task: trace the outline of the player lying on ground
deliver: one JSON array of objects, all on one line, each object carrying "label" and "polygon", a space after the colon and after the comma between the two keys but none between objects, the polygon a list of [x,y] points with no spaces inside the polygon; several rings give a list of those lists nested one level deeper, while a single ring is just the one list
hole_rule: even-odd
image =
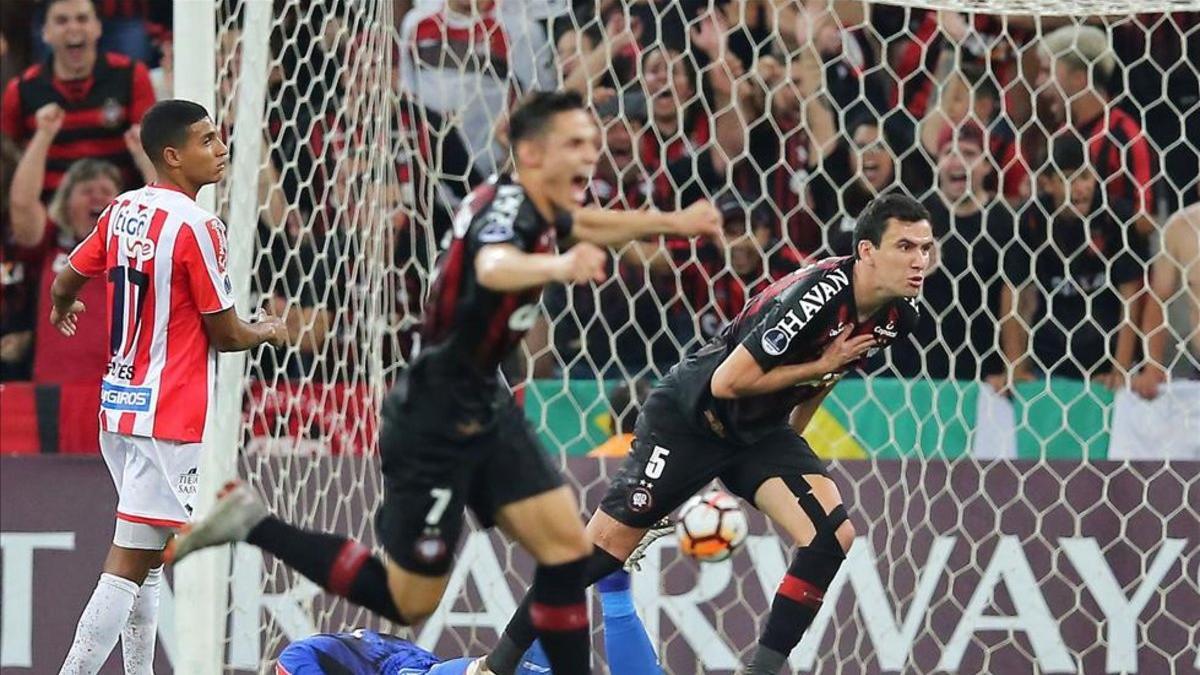
[{"label": "player lying on ground", "polygon": [[[316,635],[293,643],[281,653],[277,666],[277,675],[423,675],[463,675],[472,673],[478,658],[459,658],[443,661],[432,653],[398,637],[362,630],[349,633]],[[661,675],[651,641],[634,609],[628,571],[618,570],[596,584],[600,594],[604,626],[604,647],[611,675]],[[515,672],[519,675],[548,675],[553,673],[539,645],[536,641],[521,659]]]},{"label": "player lying on ground", "polygon": [[[855,256],[825,259],[783,278],[755,297],[724,332],[672,369],[646,401],[637,423],[632,453],[615,476],[601,506],[587,527],[596,545],[585,572],[588,580],[598,580],[619,567],[649,527],[715,478],[770,517],[798,545],[794,558],[777,592],[746,673],[777,673],[821,606],[823,593],[839,568],[855,535],[841,498],[824,465],[800,435],[825,396],[842,375],[877,350],[908,334],[917,320],[916,301],[934,244],[926,209],[908,197],[890,195],[877,198],[860,214],[855,233]],[[528,596],[487,661],[492,672],[509,675],[534,636]]]},{"label": "player lying on ground", "polygon": [[[360,543],[337,535],[303,531],[269,515],[248,486],[233,485],[208,518],[177,540],[176,558],[202,547],[243,540],[262,548],[322,586],[398,623],[413,623],[431,614],[444,592],[465,506],[486,526],[496,524],[529,551],[538,563],[531,592],[532,621],[555,671],[563,675],[588,672],[590,642],[583,570],[592,548],[578,513],[578,506],[499,374],[499,368],[537,318],[541,288],[553,282],[584,283],[605,279],[607,256],[597,245],[617,244],[652,234],[715,235],[721,230],[718,212],[705,202],[675,213],[579,208],[598,156],[596,125],[577,93],[541,92],[530,95],[511,112],[509,135],[519,173],[491,179],[465,199],[439,261],[424,318],[420,353],[398,379],[383,405],[380,444],[385,493],[374,524],[389,558],[379,561]],[[558,239],[579,241],[565,253],[555,253]]]},{"label": "player lying on ground", "polygon": [[223,223],[193,201],[200,188],[223,178],[227,150],[205,108],[189,101],[165,100],[149,108],[142,121],[141,143],[156,167],[157,182],[118,196],[100,215],[95,229],[74,251],[52,285],[53,307],[49,321],[68,337],[75,334],[79,312],[105,310],[84,307],[77,296],[89,279],[103,276],[109,299],[110,361],[102,383],[100,401],[100,450],[119,492],[114,539],[99,582],[82,615],[61,673],[96,673],[121,638],[126,673],[151,673],[155,648],[159,583],[163,549],[174,530],[190,519],[205,419],[214,388],[215,352],[245,350],[267,342],[282,346],[288,334],[281,320],[271,317],[251,325],[237,316],[224,267],[228,251]]}]

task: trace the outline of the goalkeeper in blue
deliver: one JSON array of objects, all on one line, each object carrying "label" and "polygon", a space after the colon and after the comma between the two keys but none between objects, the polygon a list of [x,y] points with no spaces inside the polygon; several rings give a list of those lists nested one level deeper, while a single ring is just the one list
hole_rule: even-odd
[{"label": "goalkeeper in blue", "polygon": [[[395,636],[363,630],[347,633],[315,635],[292,643],[281,653],[276,670],[277,675],[472,675],[477,672],[480,658],[457,658],[446,661],[408,641]],[[597,583],[603,614],[605,651],[611,675],[662,675],[656,655],[643,625],[634,608],[628,571],[617,570]],[[553,673],[539,643],[535,642],[525,654],[515,671],[516,675],[545,675]]]}]

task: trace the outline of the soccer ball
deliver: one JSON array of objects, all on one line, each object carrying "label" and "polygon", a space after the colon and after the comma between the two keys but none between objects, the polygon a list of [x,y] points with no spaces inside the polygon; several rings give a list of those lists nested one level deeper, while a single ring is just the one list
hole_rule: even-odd
[{"label": "soccer ball", "polygon": [[679,548],[685,554],[702,562],[717,562],[729,558],[732,553],[746,539],[748,528],[746,516],[738,502],[734,497],[720,490],[712,490],[703,494],[693,496],[681,507],[676,527]]}]

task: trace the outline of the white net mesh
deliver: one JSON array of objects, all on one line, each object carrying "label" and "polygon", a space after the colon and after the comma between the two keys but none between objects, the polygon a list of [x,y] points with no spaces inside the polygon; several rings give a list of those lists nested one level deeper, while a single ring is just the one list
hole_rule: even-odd
[{"label": "white net mesh", "polygon": [[[267,78],[265,116],[248,122],[263,128],[262,153],[254,161],[259,175],[256,248],[252,260],[251,303],[285,317],[293,343],[280,351],[263,350],[251,360],[244,393],[242,474],[267,494],[273,509],[291,522],[371,540],[370,519],[380,478],[375,463],[375,414],[385,389],[384,363],[406,306],[397,291],[400,278],[419,262],[418,256],[391,257],[403,241],[397,173],[397,108],[392,86],[396,66],[389,4],[347,0],[333,3],[277,2],[269,28],[269,61]],[[286,608],[271,612],[270,594],[299,587],[299,579],[279,564],[239,558],[235,563],[228,642],[228,663],[236,669],[256,669],[306,625],[339,626],[363,623],[365,613],[355,608],[305,596],[302,621]],[[218,118],[229,128],[234,124],[244,75],[242,53],[247,7],[243,2],[218,3]],[[226,210],[238,186],[224,184],[218,194],[219,207]]]},{"label": "white net mesh", "polygon": [[1148,0],[1144,2],[1132,2],[1119,0],[945,0],[911,0],[913,1],[888,3],[898,5],[962,12],[976,12],[997,15],[1010,14],[1044,16],[1075,16],[1090,17],[1110,15],[1127,15],[1133,12],[1159,12],[1194,11],[1197,6],[1194,0]]},{"label": "white net mesh", "polygon": [[[409,351],[433,257],[459,198],[503,161],[503,112],[514,91],[563,86],[584,90],[597,109],[605,147],[591,191],[594,202],[615,208],[673,207],[712,198],[727,218],[722,242],[645,241],[614,251],[612,277],[596,287],[546,290],[544,319],[508,370],[537,429],[593,509],[616,463],[582,457],[628,409],[604,396],[613,383],[660,377],[685,352],[717,332],[763,286],[815,256],[848,252],[855,216],[878,191],[905,190],[929,205],[941,257],[926,283],[921,331],[836,389],[806,434],[827,458],[861,536],[816,623],[791,660],[796,672],[1188,672],[1197,665],[1200,485],[1195,461],[1199,457],[1200,252],[1197,169],[1200,164],[1200,2],[928,2],[901,6],[847,2],[499,2],[494,11],[447,14],[442,2],[423,2],[401,17],[385,2],[308,3],[276,2],[264,137],[254,294],[287,313],[296,344],[253,361],[246,383],[242,469],[280,516],[300,526],[346,533],[375,544],[371,518],[380,496],[375,434],[378,402]],[[660,545],[635,581],[642,615],[669,673],[733,670],[750,649],[791,553],[771,527],[756,519],[748,545],[730,562],[700,569]],[[280,565],[243,550],[235,564],[227,660],[232,670],[264,669],[289,638],[372,623],[366,613],[318,593]],[[528,577],[528,558],[498,540],[469,536],[443,607],[416,636],[446,657],[486,652]],[[227,2],[220,13],[220,117],[231,125],[237,91],[240,2]]]}]

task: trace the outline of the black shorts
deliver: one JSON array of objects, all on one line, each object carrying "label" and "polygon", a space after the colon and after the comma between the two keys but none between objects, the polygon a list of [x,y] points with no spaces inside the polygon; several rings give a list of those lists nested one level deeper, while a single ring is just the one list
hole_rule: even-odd
[{"label": "black shorts", "polygon": [[477,420],[465,418],[446,405],[446,398],[428,391],[410,393],[407,378],[402,377],[386,398],[382,410],[380,449],[384,479],[384,499],[375,516],[375,529],[390,558],[403,569],[426,576],[443,576],[451,567],[453,554],[463,528],[463,507],[469,507],[484,527],[491,527],[500,507],[559,488],[564,481],[537,439],[523,412],[507,391],[498,394],[502,404],[495,410],[494,420],[478,428]]},{"label": "black shorts", "polygon": [[798,476],[808,474],[828,475],[825,462],[816,455],[806,441],[785,424],[752,445],[742,445],[722,439],[709,429],[688,420],[669,393],[658,388],[649,396],[640,413],[631,452],[612,480],[600,508],[621,523],[638,528],[647,528],[668,515],[715,478],[719,478],[729,491],[752,504],[758,487],[769,478]]}]

